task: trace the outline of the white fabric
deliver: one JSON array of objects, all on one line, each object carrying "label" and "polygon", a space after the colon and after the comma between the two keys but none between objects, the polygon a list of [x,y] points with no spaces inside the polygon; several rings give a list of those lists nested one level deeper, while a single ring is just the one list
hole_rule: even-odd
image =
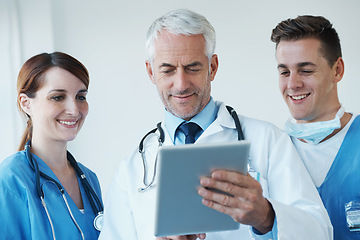
[{"label": "white fabric", "polygon": [[338,152],[348,130],[352,123],[356,117],[353,115],[351,119],[344,128],[335,135],[329,139],[325,141],[318,144],[308,144],[297,139],[298,138],[291,137],[291,138],[303,161],[316,187],[320,187],[325,179],[330,168]]},{"label": "white fabric", "polygon": [[[278,235],[273,239],[308,239],[327,240],[332,239],[332,226],[318,194],[307,172],[287,134],[281,131],[270,123],[239,116],[245,139],[251,142],[250,156],[252,169],[260,173],[262,186],[269,193],[267,197],[274,209],[276,214]],[[115,177],[109,189],[105,205],[104,226],[99,239],[106,240],[114,239],[133,240],[153,240],[156,197],[155,187],[143,193],[138,193],[138,188],[143,186],[143,167],[141,157],[137,149],[126,161],[121,162]],[[217,105],[221,104],[217,118],[200,137],[195,144],[209,142],[237,141],[237,134],[234,122],[223,104],[217,102]],[[207,233],[207,240],[221,240],[252,239],[251,231],[248,226],[241,225],[240,229],[235,231]],[[144,144],[148,169],[148,182],[151,180],[157,147],[157,140],[158,136],[154,133]],[[165,130],[165,145],[172,144],[169,136]]]}]

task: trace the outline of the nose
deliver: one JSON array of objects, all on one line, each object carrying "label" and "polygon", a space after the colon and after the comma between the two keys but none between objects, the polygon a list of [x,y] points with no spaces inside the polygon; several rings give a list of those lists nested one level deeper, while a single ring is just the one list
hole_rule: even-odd
[{"label": "nose", "polygon": [[296,74],[293,73],[292,72],[288,78],[288,82],[287,87],[289,89],[295,89],[300,88],[304,85],[303,84],[301,77]]},{"label": "nose", "polygon": [[77,115],[79,113],[79,109],[78,105],[76,101],[76,99],[68,99],[68,101],[66,101],[65,106],[65,112],[68,114],[73,115]]},{"label": "nose", "polygon": [[190,84],[190,80],[189,80],[187,75],[184,69],[178,69],[176,72],[173,84],[178,91],[183,91],[189,88]]}]

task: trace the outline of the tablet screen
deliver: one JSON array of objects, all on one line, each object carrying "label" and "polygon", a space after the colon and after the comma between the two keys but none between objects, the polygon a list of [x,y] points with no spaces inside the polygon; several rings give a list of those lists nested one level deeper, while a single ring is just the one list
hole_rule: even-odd
[{"label": "tablet screen", "polygon": [[247,173],[250,143],[247,141],[235,141],[237,142],[202,144],[195,144],[164,146],[159,149],[159,164],[157,184],[157,198],[155,224],[155,237],[165,236],[184,235],[217,231],[221,231],[234,230],[239,228],[239,223],[233,220],[230,216],[207,207],[202,204],[202,197],[197,192],[200,185],[200,177],[205,176],[210,176],[213,169],[222,169],[236,171],[245,174]]}]

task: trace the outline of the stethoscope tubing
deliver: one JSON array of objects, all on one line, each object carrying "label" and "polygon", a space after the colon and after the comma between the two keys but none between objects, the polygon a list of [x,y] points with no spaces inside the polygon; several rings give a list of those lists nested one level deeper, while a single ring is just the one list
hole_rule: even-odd
[{"label": "stethoscope tubing", "polygon": [[[89,200],[89,202],[97,219],[101,215],[103,214],[103,205],[88,181],[85,175],[80,168],[75,159],[70,152],[67,152],[67,158],[70,163],[74,168],[76,173],[80,178],[80,180],[84,188],[84,190]],[[40,177],[44,178],[44,179],[53,183],[57,186],[64,198],[65,191],[61,184],[54,179],[39,170],[38,162],[32,157],[30,150],[31,146],[31,141],[29,140],[25,146],[25,154],[28,162],[30,166],[35,172],[35,179],[36,190],[38,195],[41,200],[44,206],[44,200],[45,196],[40,183]],[[65,202],[68,208],[69,206],[65,197]],[[48,216],[48,211],[45,205],[45,209]],[[96,229],[99,230],[99,226],[95,226]],[[75,220],[75,224],[78,226]],[[71,210],[70,213],[72,215]]]},{"label": "stethoscope tubing", "polygon": [[30,150],[30,142],[29,140],[25,146],[25,154],[29,164],[32,169],[34,170],[35,174],[35,182],[37,193],[39,198],[44,198],[44,194],[41,187],[40,181],[40,177],[44,178],[46,180],[53,182],[58,188],[61,193],[65,192],[64,191],[63,187],[55,180],[42,172],[39,169],[38,163],[32,157]]},{"label": "stethoscope tubing", "polygon": [[[103,212],[103,207],[101,202],[97,196],[95,192],[88,181],[85,175],[80,168],[77,163],[75,159],[70,152],[67,152],[67,157],[70,162],[74,168],[77,174],[80,178],[82,184],[83,184],[85,191],[86,194],[90,201],[89,201],[91,205],[95,215],[96,215],[99,213]],[[93,200],[92,202],[90,199],[91,199],[95,200],[96,204],[96,206]]]},{"label": "stethoscope tubing", "polygon": [[[147,183],[147,170],[145,160],[146,156],[145,155],[144,142],[147,137],[151,134],[153,134],[157,131],[159,132],[158,143],[159,141],[158,148],[161,147],[165,140],[165,136],[164,131],[161,126],[161,122],[157,123],[157,127],[153,129],[146,134],[144,136],[141,140],[139,144],[138,150],[141,155],[143,166],[144,171],[143,178],[143,182],[144,186],[139,188],[138,189],[139,192],[143,192],[147,190],[152,187],[155,179],[156,174],[157,162],[157,155],[156,153],[154,167],[153,176],[150,182],[151,183]],[[228,106],[226,106],[227,109],[232,118],[233,118],[238,135],[238,141],[244,140],[244,135],[242,130],[241,127],[240,121],[236,112],[232,107]]]},{"label": "stethoscope tubing", "polygon": [[232,107],[228,106],[226,106],[227,109],[230,114],[234,120],[235,126],[238,133],[238,141],[244,140],[244,137],[240,122],[240,121],[236,112]]}]

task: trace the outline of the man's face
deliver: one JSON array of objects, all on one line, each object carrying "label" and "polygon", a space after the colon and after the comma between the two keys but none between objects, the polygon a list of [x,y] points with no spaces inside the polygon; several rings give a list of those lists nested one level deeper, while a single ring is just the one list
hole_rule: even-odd
[{"label": "man's face", "polygon": [[279,87],[285,101],[293,117],[300,123],[329,120],[333,118],[340,106],[338,101],[337,90],[337,82],[341,80],[343,73],[343,62],[340,57],[334,65],[330,67],[327,61],[322,55],[320,51],[321,43],[318,39],[310,38],[306,38],[301,40],[281,41],[277,46],[276,55],[278,64],[279,78]]},{"label": "man's face", "polygon": [[183,35],[175,35],[163,30],[155,42],[155,56],[152,63],[146,62],[148,74],[154,84],[156,84],[160,97],[166,109],[172,114],[185,120],[189,120],[201,111],[210,100],[211,82],[214,78],[217,70],[218,64],[217,56],[213,55],[210,66],[207,56],[205,54],[205,41],[202,35],[185,36]]}]

